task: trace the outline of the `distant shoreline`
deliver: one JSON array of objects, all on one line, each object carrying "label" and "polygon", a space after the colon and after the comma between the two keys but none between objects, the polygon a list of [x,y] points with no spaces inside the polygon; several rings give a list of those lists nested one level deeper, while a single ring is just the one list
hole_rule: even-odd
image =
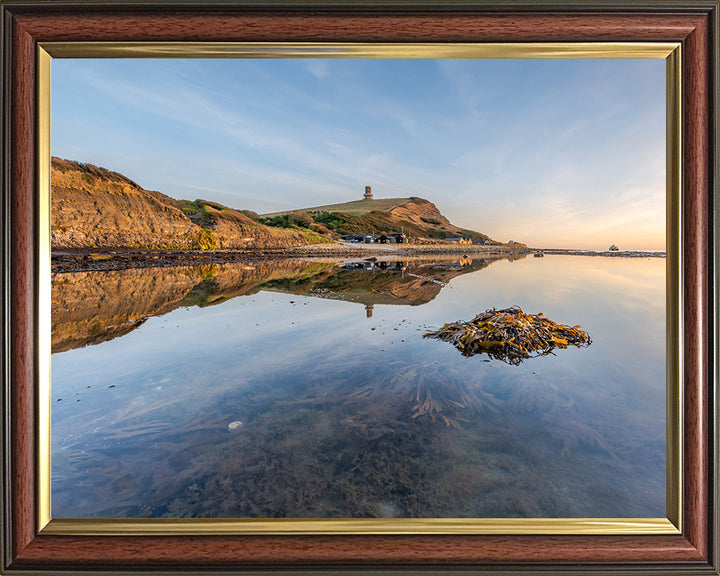
[{"label": "distant shoreline", "polygon": [[649,257],[666,258],[666,252],[662,251],[600,251],[588,250],[566,249],[528,249],[532,252],[542,252],[545,254],[570,255],[591,256],[619,257],[630,258],[645,258]]},{"label": "distant shoreline", "polygon": [[496,246],[431,244],[356,244],[338,243],[304,245],[290,248],[255,250],[189,250],[122,248],[53,248],[51,255],[51,272],[107,271],[133,268],[187,266],[243,262],[250,263],[261,260],[304,258],[335,258],[404,257],[441,256],[504,258],[525,257],[535,254],[557,255],[605,256],[630,258],[637,257],[665,257],[665,252],[603,252],[579,250],[545,249],[534,249],[521,246],[514,247],[507,245]]}]

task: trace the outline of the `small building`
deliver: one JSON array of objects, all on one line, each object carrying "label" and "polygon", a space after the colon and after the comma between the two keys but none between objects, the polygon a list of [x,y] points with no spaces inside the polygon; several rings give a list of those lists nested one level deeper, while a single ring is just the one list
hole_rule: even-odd
[{"label": "small building", "polygon": [[406,236],[402,233],[392,233],[388,234],[384,234],[378,237],[377,241],[384,244],[388,243],[392,244],[393,243],[400,244],[405,243]]},{"label": "small building", "polygon": [[372,190],[371,191],[371,186],[365,186],[365,189],[363,199],[365,200],[369,200],[373,199]]},{"label": "small building", "polygon": [[451,238],[445,238],[445,242],[450,242],[462,244],[471,244],[472,242],[471,240],[463,238],[464,237],[455,237]]},{"label": "small building", "polygon": [[376,236],[372,235],[362,234],[354,234],[350,235],[344,235],[340,237],[344,242],[355,243],[375,243],[377,240]]}]

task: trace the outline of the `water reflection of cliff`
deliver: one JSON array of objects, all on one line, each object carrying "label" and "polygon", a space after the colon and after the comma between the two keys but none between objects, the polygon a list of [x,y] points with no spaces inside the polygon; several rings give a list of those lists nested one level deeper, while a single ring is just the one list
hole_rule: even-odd
[{"label": "water reflection of cliff", "polygon": [[375,304],[419,305],[431,301],[452,278],[487,267],[494,259],[449,259],[389,261],[362,260],[347,262],[300,260],[269,260],[243,264],[212,265],[191,267],[151,268],[95,272],[58,273],[53,275],[52,290],[52,351],[59,352],[106,341],[126,334],[138,327],[149,317],[162,315],[182,306],[208,306],[239,296],[267,290],[362,303],[370,312]]},{"label": "water reflection of cliff", "polygon": [[483,269],[497,259],[472,259],[465,257],[460,259],[413,260],[389,260],[379,261],[371,259],[347,261],[312,277],[272,279],[263,285],[264,290],[327,298],[360,303],[370,307],[378,304],[419,305],[431,302],[454,277]]}]

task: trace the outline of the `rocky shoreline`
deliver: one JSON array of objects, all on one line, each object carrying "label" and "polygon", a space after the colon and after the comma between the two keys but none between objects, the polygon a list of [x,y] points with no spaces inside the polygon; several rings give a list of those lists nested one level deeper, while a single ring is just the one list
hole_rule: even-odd
[{"label": "rocky shoreline", "polygon": [[53,273],[157,267],[188,266],[244,262],[251,263],[260,260],[296,258],[353,258],[393,256],[452,255],[496,256],[527,255],[528,249],[509,249],[504,246],[469,246],[425,245],[360,245],[341,243],[333,244],[316,244],[280,249],[248,250],[148,250],[128,248],[53,248],[51,259],[51,268]]},{"label": "rocky shoreline", "polygon": [[297,258],[330,258],[409,257],[440,255],[450,255],[482,257],[524,257],[530,254],[598,256],[631,258],[640,257],[665,257],[665,252],[593,251],[584,250],[532,249],[523,247],[458,245],[424,244],[411,245],[334,243],[307,245],[287,248],[256,250],[168,250],[162,249],[148,250],[129,248],[58,248],[52,250],[51,267],[53,273],[101,270],[117,270],[139,268],[204,265],[240,262],[252,263],[260,260]]}]

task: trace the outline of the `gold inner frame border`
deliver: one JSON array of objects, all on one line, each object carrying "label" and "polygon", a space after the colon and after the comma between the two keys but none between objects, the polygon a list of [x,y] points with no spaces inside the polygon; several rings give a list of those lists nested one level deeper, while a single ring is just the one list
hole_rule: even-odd
[{"label": "gold inner frame border", "polygon": [[[682,268],[682,227],[681,194],[682,178],[681,43],[653,42],[396,44],[371,43],[99,42],[47,42],[37,45],[37,100],[38,134],[37,163],[39,208],[37,236],[38,336],[38,369],[37,524],[39,533],[53,535],[351,535],[369,534],[438,535],[463,534],[544,535],[611,535],[680,534],[682,530],[682,415],[683,403],[681,330],[683,317],[681,288]],[[51,63],[53,58],[450,58],[568,58],[583,59],[606,58],[661,58],[666,60],[666,404],[666,518],[442,518],[406,519],[53,519],[51,515],[50,288],[50,194]]]}]

